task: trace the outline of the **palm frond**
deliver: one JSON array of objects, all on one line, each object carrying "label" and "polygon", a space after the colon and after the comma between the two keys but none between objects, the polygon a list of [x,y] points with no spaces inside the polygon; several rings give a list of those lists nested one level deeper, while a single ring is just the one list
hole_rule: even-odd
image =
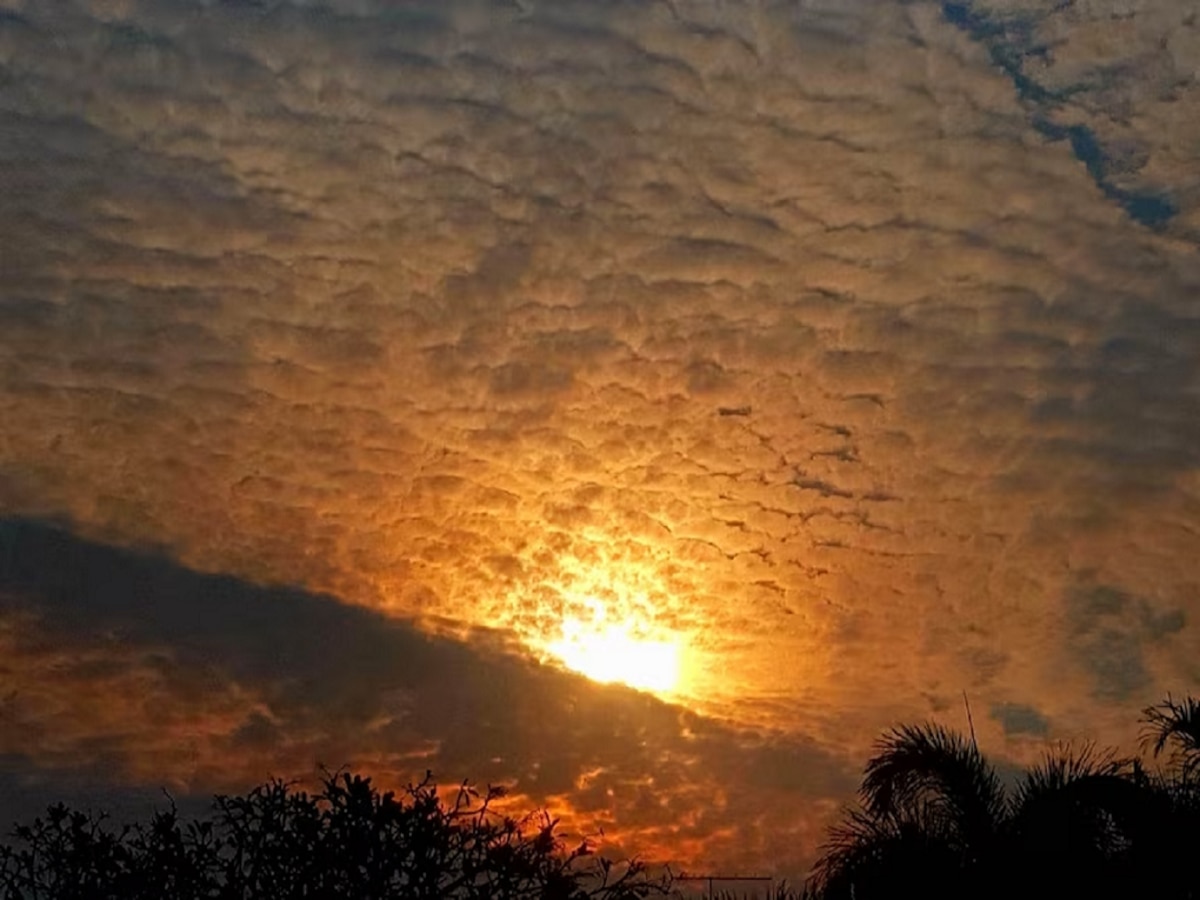
[{"label": "palm frond", "polygon": [[1098,858],[1112,857],[1133,845],[1158,840],[1157,832],[1170,812],[1163,794],[1134,760],[1118,758],[1112,750],[1099,750],[1094,744],[1073,748],[1066,745],[1048,754],[1043,761],[1028,771],[1014,794],[1009,832],[1018,840],[1039,845],[1044,851],[1057,846],[1065,858],[1089,853]]},{"label": "palm frond", "polygon": [[1107,776],[1133,775],[1136,770],[1132,760],[1119,759],[1111,749],[1102,750],[1092,743],[1087,743],[1080,746],[1060,745],[1057,750],[1048,752],[1041,762],[1028,770],[1017,789],[1013,804],[1018,807],[1033,802],[1044,796],[1059,796],[1064,789],[1084,783],[1093,783],[1095,779]]},{"label": "palm frond", "polygon": [[1165,700],[1144,709],[1142,713],[1143,726],[1140,737],[1142,749],[1151,752],[1155,758],[1169,751],[1168,758],[1184,777],[1190,777],[1200,771],[1200,701],[1189,695],[1177,701],[1169,693]]},{"label": "palm frond", "polygon": [[968,840],[994,831],[1005,814],[1006,802],[998,776],[974,744],[956,732],[935,724],[900,726],[888,732],[877,742],[874,755],[867,764],[860,792],[864,806],[871,815],[879,818],[911,815],[918,807],[927,810],[923,815],[939,814]]},{"label": "palm frond", "polygon": [[840,823],[830,829],[828,838],[806,884],[806,890],[811,896],[829,900],[868,900],[872,898],[911,895],[915,892],[927,895],[934,882],[957,878],[962,870],[962,853],[937,822],[921,821],[919,813],[909,817],[876,817],[865,809],[848,811]]}]

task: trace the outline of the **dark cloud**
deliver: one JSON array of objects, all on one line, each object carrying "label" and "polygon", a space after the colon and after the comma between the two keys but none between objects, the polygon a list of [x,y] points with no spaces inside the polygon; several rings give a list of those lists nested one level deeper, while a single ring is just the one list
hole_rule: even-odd
[{"label": "dark cloud", "polygon": [[48,804],[62,802],[77,809],[108,813],[115,822],[145,821],[154,811],[165,809],[172,801],[183,815],[202,815],[210,810],[212,794],[166,793],[158,786],[133,786],[114,783],[110,772],[98,765],[88,766],[84,764],[70,771],[57,770],[47,771],[37,759],[21,755],[0,754],[0,833],[6,837],[15,824],[29,824],[35,817],[44,815]]},{"label": "dark cloud", "polygon": [[1110,700],[1149,699],[1147,691],[1153,681],[1146,662],[1146,649],[1183,631],[1187,620],[1183,609],[1159,609],[1145,599],[1136,597],[1109,585],[1078,586],[1067,595],[1066,612],[1069,628],[1069,644],[1076,659],[1092,676],[1097,696]]},{"label": "dark cloud", "polygon": [[1043,738],[1047,736],[1049,731],[1049,722],[1037,709],[1029,705],[1014,703],[992,704],[989,715],[1000,723],[1006,736],[1028,735]]},{"label": "dark cloud", "polygon": [[[1175,193],[1194,203],[1192,185],[1174,182],[1161,165],[1149,166],[1152,156],[1172,153],[1144,118],[1149,107],[1182,99],[1195,103],[1187,70],[1193,50],[1178,34],[1195,33],[1196,19],[1172,4],[1161,4],[1135,28],[1128,27],[1129,16],[1120,6],[1098,3],[1081,10],[1073,4],[1036,5],[1007,3],[1003,0],[972,0],[941,4],[944,17],[986,47],[992,62],[1012,80],[1015,90],[1028,109],[1033,127],[1050,141],[1066,141],[1102,193],[1137,222],[1151,228],[1165,228],[1181,211]],[[1100,38],[1092,52],[1080,52],[1079,45]],[[1131,114],[1135,104],[1142,106],[1142,118]]]},{"label": "dark cloud", "polygon": [[[501,636],[476,631],[465,642],[429,636],[410,624],[295,589],[257,587],[230,577],[194,573],[160,556],[112,549],[35,522],[8,519],[0,525],[0,599],[4,622],[26,621],[19,652],[32,658],[60,647],[77,659],[59,690],[78,690],[81,683],[124,669],[157,668],[166,678],[147,689],[134,719],[100,739],[81,733],[54,761],[32,755],[10,756],[7,773],[23,809],[32,795],[17,785],[41,783],[50,795],[61,783],[44,775],[48,769],[104,787],[103,770],[116,797],[123,782],[136,795],[140,733],[165,725],[154,718],[196,712],[191,729],[227,728],[228,751],[254,758],[252,767],[231,763],[230,781],[272,774],[304,775],[319,762],[334,766],[361,759],[384,765],[393,778],[427,766],[448,776],[508,783],[536,803],[571,795],[582,816],[599,813],[620,833],[643,828],[670,829],[675,818],[703,802],[697,791],[738,793],[711,828],[738,827],[739,818],[753,819],[752,797],[786,791],[819,799],[839,796],[854,782],[845,763],[807,740],[739,731],[625,688],[600,686],[513,655]],[[248,712],[217,727],[206,721],[194,693],[218,694],[233,686],[260,701]],[[71,743],[63,724],[14,705],[12,727],[44,729],[40,742]],[[653,809],[625,807],[637,784],[653,784]],[[594,801],[573,794],[585,780],[601,793]],[[204,774],[188,773],[192,793],[204,790]],[[799,860],[813,848],[795,848]],[[105,650],[93,664],[84,657]]]}]

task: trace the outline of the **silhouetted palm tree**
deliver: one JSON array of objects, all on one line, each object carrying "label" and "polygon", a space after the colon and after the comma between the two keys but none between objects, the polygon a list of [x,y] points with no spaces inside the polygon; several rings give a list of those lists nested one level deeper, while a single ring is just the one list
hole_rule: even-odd
[{"label": "silhouetted palm tree", "polygon": [[[1151,784],[1169,808],[1163,817],[1159,842],[1171,861],[1162,865],[1174,882],[1172,896],[1191,899],[1200,897],[1200,875],[1191,862],[1200,839],[1200,701],[1188,695],[1177,701],[1169,694],[1164,700],[1143,710],[1142,749],[1149,752],[1152,758],[1165,766],[1153,772],[1141,769],[1138,776]],[[1179,865],[1185,859],[1189,865]]]},{"label": "silhouetted palm tree", "polygon": [[939,725],[927,724],[894,728],[878,741],[860,789],[861,808],[849,812],[843,822],[833,828],[810,883],[823,897],[863,899],[907,895],[930,897],[956,896],[968,886],[986,862],[1005,817],[1005,800],[998,776],[973,743]]},{"label": "silhouetted palm tree", "polygon": [[1143,710],[1142,747],[1150,751],[1156,759],[1165,754],[1174,772],[1181,780],[1192,782],[1200,775],[1200,701],[1190,696],[1177,702],[1169,695],[1164,700]]},{"label": "silhouetted palm tree", "polygon": [[1149,746],[1156,755],[1170,748],[1171,768],[1152,774],[1136,759],[1122,759],[1088,745],[1076,750],[1065,746],[1050,753],[1008,792],[973,741],[937,725],[902,726],[889,731],[877,743],[859,791],[860,804],[832,829],[807,887],[822,900],[871,900],[885,897],[962,898],[1115,897],[1196,898],[1186,866],[1179,866],[1200,835],[1200,704],[1190,698],[1180,703],[1169,700],[1145,711]]},{"label": "silhouetted palm tree", "polygon": [[1081,749],[1062,748],[1047,755],[1043,762],[1026,772],[1013,793],[997,861],[998,884],[1006,882],[1015,890],[1026,884],[1025,894],[1052,896],[1075,893],[1094,897],[1130,896],[1129,891],[1139,892],[1139,880],[1144,878],[1144,856],[1156,847],[1167,807],[1152,783],[1136,777],[1138,770],[1133,760],[1118,759],[1110,752],[1100,752],[1088,744]]}]

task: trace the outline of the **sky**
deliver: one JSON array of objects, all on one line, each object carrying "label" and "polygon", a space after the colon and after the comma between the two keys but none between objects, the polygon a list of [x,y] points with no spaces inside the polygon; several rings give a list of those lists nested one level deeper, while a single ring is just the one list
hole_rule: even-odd
[{"label": "sky", "polygon": [[395,786],[421,775],[507,785],[512,810],[548,806],[574,834],[603,834],[603,846],[699,870],[802,874],[883,728],[928,719],[965,730],[967,699],[980,746],[1004,765],[1024,765],[1058,742],[1086,738],[1133,748],[1141,707],[1200,686],[1200,21],[1185,0],[437,0],[0,0],[0,807],[11,820],[58,798],[135,810],[169,790],[183,799],[348,765]]}]

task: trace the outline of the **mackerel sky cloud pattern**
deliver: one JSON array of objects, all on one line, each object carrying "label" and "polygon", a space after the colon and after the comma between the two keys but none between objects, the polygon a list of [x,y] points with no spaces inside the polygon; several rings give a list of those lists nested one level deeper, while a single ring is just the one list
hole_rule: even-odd
[{"label": "mackerel sky cloud pattern", "polygon": [[[520,801],[555,804],[583,831],[602,824],[612,842],[698,864],[802,870],[880,727],[929,715],[958,726],[966,690],[982,743],[1018,761],[1075,734],[1129,743],[1134,711],[1165,692],[1195,689],[1200,541],[1200,21],[1178,0],[926,3],[867,0],[309,2],[4,0],[0,12],[0,637],[0,792],[32,801],[58,783],[131,793],[166,781],[194,795],[325,764],[363,763],[400,781],[424,770],[509,783]],[[597,685],[559,668],[546,648],[591,599],[684,648],[684,680],[668,697]]]}]

